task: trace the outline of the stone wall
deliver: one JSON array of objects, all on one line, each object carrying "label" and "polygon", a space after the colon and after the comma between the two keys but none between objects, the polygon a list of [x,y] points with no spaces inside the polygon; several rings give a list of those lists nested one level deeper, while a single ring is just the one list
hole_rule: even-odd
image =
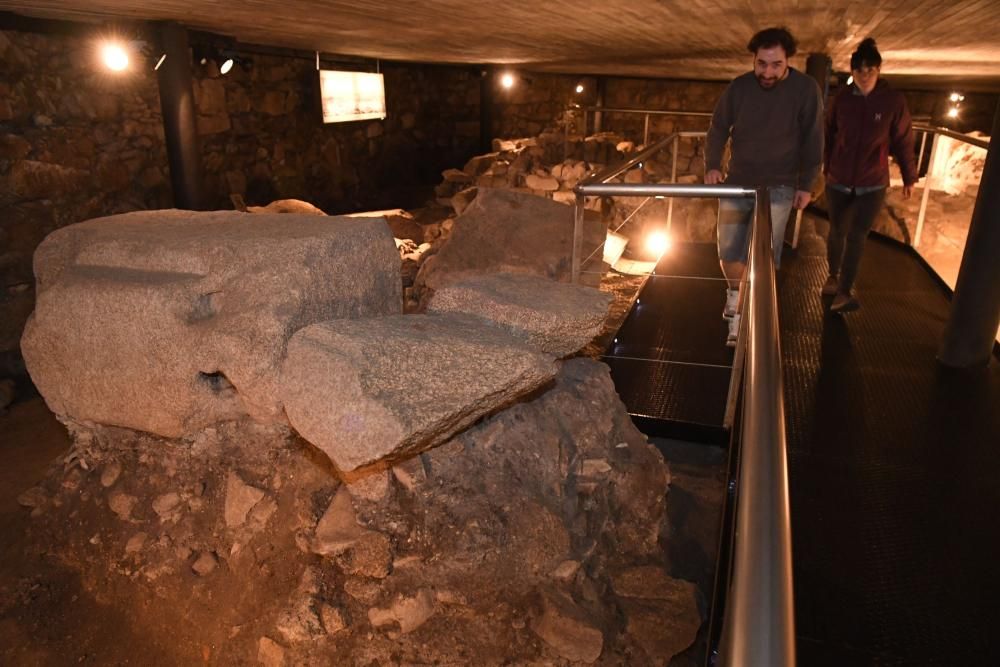
[{"label": "stone wall", "polygon": [[34,304],[32,258],[35,247],[51,231],[72,223],[102,215],[139,209],[169,207],[171,199],[156,80],[151,75],[115,79],[93,68],[94,53],[89,42],[79,39],[0,31],[0,208],[0,343],[0,353],[8,353],[4,365],[17,364],[8,354],[17,350],[22,327]]},{"label": "stone wall", "polygon": [[195,92],[209,208],[230,208],[229,193],[241,193],[249,204],[265,204],[276,199],[293,198],[307,200],[330,213],[423,204],[423,200],[410,194],[410,190],[436,182],[442,170],[465,161],[477,150],[479,139],[479,96],[477,72],[465,68],[395,65],[384,66],[387,119],[324,125],[320,122],[319,81],[312,60],[253,55],[251,67],[236,66],[227,76],[220,76],[212,63],[195,67]]},{"label": "stone wall", "polygon": [[[322,125],[320,118],[318,83],[312,60],[254,55],[249,69],[238,66],[223,78],[213,66],[193,65],[206,207],[231,210],[230,193],[241,193],[249,204],[265,204],[276,198],[303,198],[331,213],[422,204],[445,167],[464,164],[479,146],[479,72],[466,68],[393,64],[385,67],[388,117],[383,121]],[[0,378],[22,372],[18,344],[23,326],[34,305],[33,252],[42,239],[55,229],[90,218],[136,210],[170,208],[173,204],[156,76],[150,65],[127,75],[112,75],[95,67],[93,41],[80,35],[0,31],[0,258]]]}]

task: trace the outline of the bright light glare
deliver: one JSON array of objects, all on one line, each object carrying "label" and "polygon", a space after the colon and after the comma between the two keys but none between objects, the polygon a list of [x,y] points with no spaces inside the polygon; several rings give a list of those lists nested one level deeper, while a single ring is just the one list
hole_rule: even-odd
[{"label": "bright light glare", "polygon": [[220,67],[220,74],[224,75],[231,71],[234,64],[234,60],[232,58],[228,58],[224,61],[223,61]]},{"label": "bright light glare", "polygon": [[581,93],[584,91],[584,87],[582,84],[578,84],[575,89],[576,93]]},{"label": "bright light glare", "polygon": [[657,231],[650,234],[646,240],[646,249],[658,257],[665,253],[671,247],[671,242],[668,236],[665,233]]},{"label": "bright light glare", "polygon": [[957,118],[959,114],[959,111],[957,107],[953,107],[947,112],[948,117],[953,118]]},{"label": "bright light glare", "polygon": [[964,100],[964,96],[959,93],[955,92],[952,92],[949,98],[951,102],[958,102]]},{"label": "bright light glare", "polygon": [[514,79],[513,75],[509,73],[504,73],[501,78],[501,84],[504,88],[509,89],[513,87],[514,83]]},{"label": "bright light glare", "polygon": [[125,70],[129,64],[129,58],[128,54],[122,45],[110,42],[104,44],[101,49],[101,58],[106,67],[114,71],[119,72]]},{"label": "bright light glare", "polygon": [[852,85],[854,81],[853,76],[852,74],[851,76],[849,76],[846,82],[846,85]]}]

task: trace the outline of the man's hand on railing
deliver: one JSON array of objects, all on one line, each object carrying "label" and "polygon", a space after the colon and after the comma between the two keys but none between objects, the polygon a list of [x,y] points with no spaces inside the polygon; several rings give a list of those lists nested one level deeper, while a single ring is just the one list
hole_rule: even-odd
[{"label": "man's hand on railing", "polygon": [[723,182],[723,177],[721,171],[716,169],[711,169],[706,172],[704,180],[706,184],[719,184]]},{"label": "man's hand on railing", "polygon": [[796,190],[793,199],[793,208],[801,210],[805,209],[811,200],[812,197],[810,191],[802,191]]}]

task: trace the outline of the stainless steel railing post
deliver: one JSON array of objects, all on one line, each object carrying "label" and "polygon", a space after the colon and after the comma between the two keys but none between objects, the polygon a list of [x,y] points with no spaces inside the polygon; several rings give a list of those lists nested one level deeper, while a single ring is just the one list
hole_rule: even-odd
[{"label": "stainless steel railing post", "polygon": [[935,132],[932,137],[929,167],[925,175],[923,188],[917,221],[911,245],[915,248],[919,246],[925,219],[931,186],[934,179],[933,174],[939,142],[939,135]]},{"label": "stainless steel railing post", "polygon": [[585,210],[585,196],[578,192],[576,195],[574,209],[574,226],[572,252],[571,277],[572,283],[578,284],[580,281],[582,246],[583,226]]}]

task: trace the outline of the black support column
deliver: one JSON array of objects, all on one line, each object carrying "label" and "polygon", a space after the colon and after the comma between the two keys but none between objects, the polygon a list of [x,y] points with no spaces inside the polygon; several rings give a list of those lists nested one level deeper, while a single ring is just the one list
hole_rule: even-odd
[{"label": "black support column", "polygon": [[816,80],[819,85],[822,94],[822,98],[825,104],[828,96],[829,88],[829,82],[832,65],[832,60],[828,55],[812,53],[808,55],[806,62],[806,74]]},{"label": "black support column", "polygon": [[959,368],[984,367],[990,360],[1000,319],[1000,213],[1000,116],[999,104],[994,119],[990,142],[953,298],[951,310],[938,360],[944,365]]},{"label": "black support column", "polygon": [[487,153],[492,152],[494,99],[496,88],[496,80],[495,69],[491,66],[483,67],[480,83],[480,153]]},{"label": "black support column", "polygon": [[202,180],[201,156],[199,149],[187,30],[179,24],[169,22],[160,24],[159,35],[165,58],[157,72],[162,113],[171,180],[174,196],[174,204],[176,208],[197,210],[203,207],[201,188]]},{"label": "black support column", "polygon": [[[602,76],[597,76],[595,83],[595,94],[596,92],[595,106],[599,108],[605,106],[605,100],[606,78]],[[593,134],[597,134],[603,131],[603,111],[595,111],[593,115]]]}]

